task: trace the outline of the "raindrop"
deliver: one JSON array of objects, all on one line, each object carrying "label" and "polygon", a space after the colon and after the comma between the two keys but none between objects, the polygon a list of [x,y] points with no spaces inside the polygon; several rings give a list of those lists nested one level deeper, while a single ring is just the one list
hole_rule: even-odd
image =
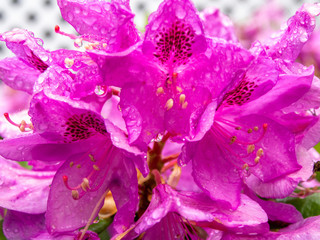
[{"label": "raindrop", "polygon": [[108,87],[104,86],[97,85],[94,92],[95,92],[95,94],[101,97],[104,97],[107,93],[107,88]]}]

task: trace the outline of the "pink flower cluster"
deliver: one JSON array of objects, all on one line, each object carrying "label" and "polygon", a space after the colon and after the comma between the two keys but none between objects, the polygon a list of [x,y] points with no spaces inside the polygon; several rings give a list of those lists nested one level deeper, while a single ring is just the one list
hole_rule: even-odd
[{"label": "pink flower cluster", "polygon": [[[3,117],[0,121],[0,163],[0,203],[4,234],[9,239],[155,239],[320,239],[320,216],[305,218],[295,207],[277,200],[290,196],[301,197],[319,190],[300,183],[315,179],[314,165],[320,157],[313,148],[320,140],[320,126],[318,114],[320,105],[320,81],[314,74],[315,68],[296,61],[304,45],[308,43],[315,26],[315,16],[320,15],[320,4],[303,5],[280,31],[253,43],[248,49],[240,43],[231,20],[217,9],[207,9],[199,13],[190,0],[164,0],[156,11],[150,15],[144,34],[138,31],[133,22],[134,15],[130,9],[129,0],[100,1],[58,0],[62,15],[77,31],[78,35],[64,33],[57,25],[54,31],[73,40],[77,50],[45,50],[42,41],[26,30],[16,29],[0,34],[0,38],[16,56],[0,60],[1,96],[6,104],[0,105]],[[26,161],[31,169],[22,168],[17,162]]]}]

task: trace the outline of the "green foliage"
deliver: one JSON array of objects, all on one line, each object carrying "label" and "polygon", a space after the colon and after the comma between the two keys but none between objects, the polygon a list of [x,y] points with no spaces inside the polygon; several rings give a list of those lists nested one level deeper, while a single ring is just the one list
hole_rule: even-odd
[{"label": "green foliage", "polygon": [[27,169],[32,169],[32,166],[28,165],[28,162],[24,161],[20,161],[22,162],[18,162],[21,166]]},{"label": "green foliage", "polygon": [[0,240],[7,240],[3,233],[3,220],[4,219],[0,220]]},{"label": "green foliage", "polygon": [[106,229],[107,229],[108,226],[113,222],[113,218],[109,218],[107,219],[103,219],[99,220],[99,222],[91,224],[89,227],[89,231],[90,230],[97,233],[98,234],[100,239],[103,240],[109,240],[111,238],[109,234]]},{"label": "green foliage", "polygon": [[303,199],[298,198],[294,198],[290,197],[284,199],[278,200],[278,201],[286,203],[291,204],[297,208],[302,214],[304,218],[320,215],[320,193],[315,193]]},{"label": "green foliage", "polygon": [[320,141],[314,148],[320,153]]}]

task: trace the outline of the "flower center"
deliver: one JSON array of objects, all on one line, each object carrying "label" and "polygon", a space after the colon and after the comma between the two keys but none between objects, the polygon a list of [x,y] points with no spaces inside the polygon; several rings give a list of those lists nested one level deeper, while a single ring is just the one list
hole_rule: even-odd
[{"label": "flower center", "polygon": [[266,133],[268,127],[268,123],[263,123],[262,126],[248,126],[236,123],[226,119],[218,118],[214,123],[211,132],[215,138],[220,150],[227,156],[232,156],[228,158],[238,169],[241,165],[243,169],[247,169],[256,165],[259,163],[260,159],[264,154],[264,150],[260,146],[258,149],[257,144],[262,140]]},{"label": "flower center", "polygon": [[194,29],[193,31],[192,27],[178,20],[173,23],[171,27],[164,28],[155,36],[156,46],[156,50],[154,56],[159,59],[162,64],[166,64],[166,63],[170,65],[177,66],[188,63],[188,60],[192,55],[191,47],[194,42],[195,36]]},{"label": "flower center", "polygon": [[[81,155],[76,161],[84,164],[83,165],[79,164],[75,164],[74,162],[70,162],[69,166],[75,170],[80,172],[81,168],[86,168],[86,173],[85,177],[83,177],[81,182],[74,186],[70,186],[69,181],[69,177],[66,175],[63,176],[63,181],[66,187],[71,191],[72,197],[76,200],[80,198],[87,192],[93,192],[99,190],[101,186],[105,183],[105,180],[107,176],[111,165],[109,161],[113,156],[113,145],[111,141],[107,141],[97,147],[97,149],[93,149]],[[79,175],[76,173],[72,173],[73,176]],[[103,151],[99,151],[100,149],[104,149]]]},{"label": "flower center", "polygon": [[27,60],[31,65],[37,69],[42,73],[46,70],[49,66],[38,57],[31,51],[31,56],[27,56]]},{"label": "flower center", "polygon": [[250,100],[250,98],[255,88],[259,87],[258,86],[255,82],[248,81],[244,78],[234,89],[226,93],[224,97],[223,96],[223,101],[225,105],[242,105]]},{"label": "flower center", "polygon": [[65,127],[64,138],[64,143],[68,143],[80,140],[86,139],[98,133],[105,135],[107,132],[104,124],[102,120],[99,118],[94,114],[89,112],[87,113],[83,113],[79,115],[74,115],[68,119],[64,125],[61,127]]}]

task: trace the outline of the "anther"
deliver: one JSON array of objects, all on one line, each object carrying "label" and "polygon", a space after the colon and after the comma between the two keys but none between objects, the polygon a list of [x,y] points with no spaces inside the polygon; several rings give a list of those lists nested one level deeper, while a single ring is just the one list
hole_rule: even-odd
[{"label": "anther", "polygon": [[100,169],[97,165],[93,165],[93,169],[97,171],[101,170]]},{"label": "anther", "polygon": [[188,102],[184,102],[182,105],[182,109],[186,109],[188,105]]},{"label": "anther", "polygon": [[246,163],[245,163],[242,168],[243,169],[249,170],[247,169],[249,169],[249,165]]},{"label": "anther", "polygon": [[183,91],[181,87],[177,86],[176,89],[180,94],[182,91]]},{"label": "anther", "polygon": [[96,161],[93,155],[91,154],[88,155],[91,161],[94,162]]},{"label": "anther", "polygon": [[80,168],[81,168],[81,165],[79,164],[75,167]]},{"label": "anther", "polygon": [[252,128],[249,128],[247,132],[250,133],[254,132],[253,131]]},{"label": "anther", "polygon": [[236,136],[232,136],[229,144],[232,144],[236,141],[237,137]]},{"label": "anther", "polygon": [[157,95],[163,94],[164,92],[164,91],[163,87],[159,87],[156,92]]},{"label": "anther", "polygon": [[185,102],[186,96],[185,94],[181,94],[179,97],[179,102],[181,105]]},{"label": "anther", "polygon": [[241,127],[235,127],[235,130],[241,130]]},{"label": "anther", "polygon": [[258,131],[259,130],[258,126],[255,126],[253,129],[254,131]]},{"label": "anther", "polygon": [[262,148],[261,148],[257,151],[256,156],[260,157],[264,155],[264,152]]},{"label": "anther", "polygon": [[247,151],[248,153],[252,153],[255,149],[255,145],[253,144],[251,144],[247,146]]},{"label": "anther", "polygon": [[73,190],[71,191],[72,197],[74,200],[78,200],[79,198],[79,192],[77,190]]},{"label": "anther", "polygon": [[4,113],[4,116],[8,122],[14,126],[18,127],[21,132],[25,132],[27,127],[29,130],[33,130],[34,128],[32,124],[33,123],[27,124],[23,119],[20,124],[18,124],[12,121],[8,113]]},{"label": "anther", "polygon": [[167,110],[169,110],[173,107],[173,103],[174,103],[172,98],[171,98],[169,99],[168,99],[165,106]]},{"label": "anther", "polygon": [[74,161],[70,162],[69,166],[72,167],[74,166],[74,162],[72,162]]},{"label": "anther", "polygon": [[81,183],[81,187],[86,193],[88,188],[89,189],[90,189],[89,180],[87,178],[83,178],[83,182]]},{"label": "anther", "polygon": [[260,157],[258,156],[254,159],[255,163],[259,163],[260,159]]},{"label": "anther", "polygon": [[69,58],[65,58],[64,62],[67,68],[71,68],[73,66],[74,62],[74,60]]}]

